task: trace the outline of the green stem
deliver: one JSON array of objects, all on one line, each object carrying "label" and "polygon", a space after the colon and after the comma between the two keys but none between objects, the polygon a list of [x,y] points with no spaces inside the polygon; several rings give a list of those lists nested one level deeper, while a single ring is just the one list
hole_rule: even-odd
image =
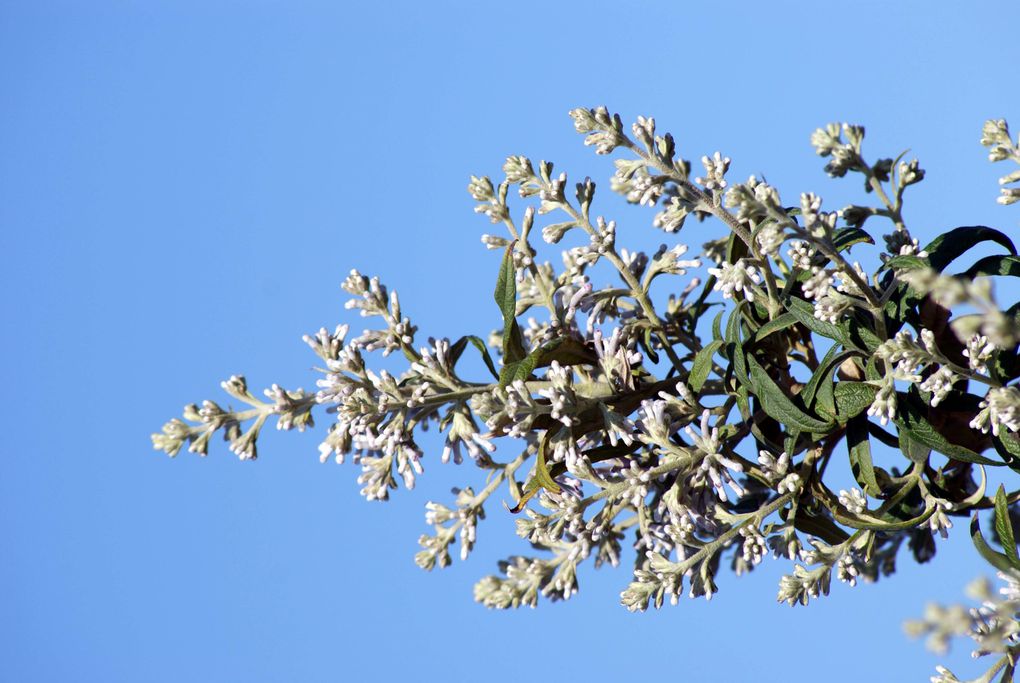
[{"label": "green stem", "polygon": [[[604,255],[612,263],[631,290],[631,294],[640,306],[648,321],[652,324],[657,336],[672,364],[678,370],[683,370],[682,362],[669,340],[662,322],[652,303],[640,283],[616,252],[615,246]],[[564,201],[561,205],[564,211],[591,236],[596,235],[597,231],[588,218],[579,212],[568,202]]]}]

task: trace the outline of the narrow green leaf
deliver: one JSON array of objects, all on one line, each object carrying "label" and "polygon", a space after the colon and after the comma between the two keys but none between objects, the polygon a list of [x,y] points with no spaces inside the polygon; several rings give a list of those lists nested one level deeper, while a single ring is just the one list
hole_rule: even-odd
[{"label": "narrow green leaf", "polygon": [[980,275],[993,276],[1007,276],[1020,277],[1020,257],[1014,256],[1009,256],[993,255],[980,259],[966,271],[962,275],[970,279]]},{"label": "narrow green leaf", "polygon": [[998,436],[993,435],[992,440],[994,446],[997,452],[1008,462],[1020,462],[1020,441],[1016,437],[1011,435],[1008,431],[1002,430]]},{"label": "narrow green leaf", "polygon": [[794,525],[796,529],[806,534],[816,536],[832,545],[836,545],[845,542],[850,536],[829,518],[820,516],[810,512],[809,508],[799,507],[794,518]]},{"label": "narrow green leaf", "polygon": [[499,374],[499,386],[504,387],[519,379],[526,382],[536,368],[550,365],[554,360],[564,365],[591,364],[596,360],[593,354],[578,340],[568,337],[561,337],[549,341],[540,347],[535,349],[521,360],[505,363]]},{"label": "narrow green leaf", "polygon": [[468,342],[469,342],[479,351],[486,366],[494,378],[498,379],[499,375],[495,365],[486,345],[480,338],[474,335],[466,335],[457,340],[450,348],[450,352],[453,366],[458,362]]},{"label": "narrow green leaf", "polygon": [[917,256],[909,255],[900,255],[890,259],[883,264],[883,269],[894,270],[915,270],[929,267],[929,262],[925,259]]},{"label": "narrow green leaf", "polygon": [[980,555],[994,567],[1001,571],[1010,572],[1013,568],[1009,557],[992,549],[985,540],[982,535],[978,518],[978,514],[976,511],[972,518],[970,529],[972,540]]},{"label": "narrow green leaf", "polygon": [[741,331],[741,322],[742,310],[747,302],[743,301],[731,312],[727,323],[726,340],[728,347],[728,352],[732,354],[731,367],[736,376],[739,383],[747,384],[749,380]]},{"label": "narrow green leaf", "polygon": [[712,368],[712,360],[714,355],[723,345],[722,340],[716,340],[711,342],[697,353],[694,359],[688,378],[688,384],[693,392],[699,393]]},{"label": "narrow green leaf", "polygon": [[765,324],[757,330],[752,341],[758,342],[770,335],[774,333],[791,327],[797,323],[798,319],[792,313],[784,313]]},{"label": "narrow green leaf", "polygon": [[737,237],[735,233],[731,233],[727,245],[726,259],[728,263],[734,264],[740,259],[748,255],[748,248],[744,241]]},{"label": "narrow green leaf", "polygon": [[807,414],[793,402],[773,380],[760,364],[752,357],[748,356],[746,360],[750,371],[750,379],[756,395],[761,402],[763,411],[784,425],[795,427],[807,432],[827,432],[832,426],[831,422],[825,422]]},{"label": "narrow green leaf", "polygon": [[869,353],[872,353],[881,345],[882,341],[871,329],[860,323],[855,317],[848,317],[839,324],[839,326],[845,335],[849,342],[846,346],[864,350]]},{"label": "narrow green leaf", "polygon": [[502,389],[517,380],[527,381],[531,374],[537,366],[538,361],[541,350],[537,349],[521,360],[505,363],[500,371],[499,378],[499,385]]},{"label": "narrow green leaf", "polygon": [[659,355],[654,349],[652,339],[652,331],[651,327],[646,327],[640,341],[643,350],[652,363],[659,363]]},{"label": "narrow green leaf", "polygon": [[743,420],[746,421],[750,420],[751,416],[749,401],[750,393],[746,385],[742,384],[737,388],[736,397],[736,404]]},{"label": "narrow green leaf", "polygon": [[898,445],[901,451],[908,460],[915,463],[926,464],[930,455],[932,449],[928,446],[920,442],[917,438],[913,437],[909,429],[900,427],[898,435]]},{"label": "narrow green leaf", "polygon": [[797,450],[796,451],[797,442],[800,436],[800,431],[794,428],[788,428],[784,442],[784,451],[792,457],[796,454]]},{"label": "narrow green leaf", "polygon": [[838,252],[842,252],[857,244],[862,243],[874,244],[874,240],[869,233],[859,228],[845,228],[837,230],[833,236],[833,244]]},{"label": "narrow green leaf", "polygon": [[907,394],[900,392],[897,397],[897,413],[894,420],[900,430],[900,440],[902,445],[904,433],[911,439],[924,446],[943,454],[955,460],[980,464],[988,466],[1002,466],[1004,463],[986,458],[963,446],[949,442],[924,416],[915,401]]},{"label": "narrow green leaf", "polygon": [[494,293],[494,298],[501,311],[504,323],[503,336],[503,347],[504,363],[510,363],[522,360],[527,354],[522,333],[516,320],[516,282],[513,255],[514,244],[510,244],[506,250],[500,268]]},{"label": "narrow green leaf", "polygon": [[925,247],[931,267],[941,273],[952,261],[979,243],[986,241],[993,241],[1005,247],[1011,254],[1016,255],[1017,251],[1010,238],[998,230],[984,226],[963,226],[951,230],[939,236]]},{"label": "narrow green leaf", "polygon": [[538,361],[535,367],[545,367],[555,361],[564,366],[583,365],[595,365],[599,362],[597,355],[581,341],[573,337],[560,337],[546,343],[541,347]]},{"label": "narrow green leaf", "polygon": [[916,327],[920,326],[919,317],[917,311],[917,307],[921,299],[914,290],[905,284],[899,284],[883,307],[883,311],[888,318],[898,322],[900,327],[904,324],[910,324]]},{"label": "narrow green leaf", "polygon": [[548,429],[543,435],[540,441],[535,464],[534,473],[524,487],[519,501],[509,512],[516,514],[522,511],[527,502],[544,488],[554,493],[558,493],[562,490],[551,475],[546,462],[546,455],[547,445],[550,434]]},{"label": "narrow green leaf", "polygon": [[847,422],[847,443],[849,455],[849,459],[854,477],[868,496],[877,497],[882,494],[882,490],[878,483],[874,469],[870,446],[870,439],[866,423],[867,416],[856,416]]},{"label": "narrow green leaf", "polygon": [[830,381],[835,368],[847,358],[853,355],[855,351],[841,351],[840,346],[836,344],[831,346],[822,359],[814,373],[800,393],[805,406],[812,407],[817,392],[823,381]]},{"label": "narrow green leaf", "polygon": [[547,445],[549,437],[548,430],[543,437],[538,450],[535,469],[535,477],[540,485],[544,488],[554,493],[560,493],[561,489],[551,476],[547,467],[546,458]]},{"label": "narrow green leaf", "polygon": [[878,370],[877,363],[877,357],[873,355],[867,357],[865,364],[865,378],[870,381],[877,381],[883,379],[883,374]]},{"label": "narrow green leaf", "polygon": [[865,411],[873,402],[878,391],[877,387],[864,382],[846,381],[837,382],[834,389],[837,415],[840,422],[845,422]]},{"label": "narrow green leaf", "polygon": [[805,300],[798,297],[788,297],[784,303],[788,312],[795,316],[799,322],[812,331],[822,336],[840,342],[845,348],[852,348],[856,347],[846,332],[835,325],[815,318],[813,305]]},{"label": "narrow green leaf", "polygon": [[996,532],[1007,557],[1015,569],[1020,569],[1020,557],[1014,536],[1008,504],[1004,486],[1000,484],[995,496],[994,509],[994,523]]},{"label": "narrow green leaf", "polygon": [[814,405],[808,407],[826,420],[836,421],[837,413],[834,391],[835,383],[830,376],[819,383]]},{"label": "narrow green leaf", "polygon": [[725,312],[725,309],[719,311],[713,320],[712,326],[712,330],[713,340],[722,340],[723,336],[721,330],[721,321],[722,317]]}]

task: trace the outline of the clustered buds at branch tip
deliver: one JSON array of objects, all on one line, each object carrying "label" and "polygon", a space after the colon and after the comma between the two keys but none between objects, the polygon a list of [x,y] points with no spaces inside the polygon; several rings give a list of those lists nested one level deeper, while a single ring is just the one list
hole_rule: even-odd
[{"label": "clustered buds at branch tip", "polygon": [[[777,189],[755,175],[740,183],[727,176],[734,161],[718,152],[700,156],[704,171],[694,177],[674,138],[645,116],[626,128],[620,116],[602,107],[570,111],[575,128],[599,155],[617,154],[608,188],[636,206],[650,207],[664,243],[652,254],[625,247],[623,224],[596,211],[596,184],[588,177],[573,183],[550,162],[507,156],[501,181],[472,175],[466,190],[495,228],[480,241],[500,255],[489,334],[431,338],[422,344],[395,291],[353,269],[341,285],[368,327],[354,336],[346,323],[303,337],[322,365],[314,394],[273,384],[258,395],[239,374],[221,384],[236,405],[190,404],[151,438],[155,448],[175,457],[184,447],[203,456],[218,433],[240,459],[256,459],[260,430],[271,420],[281,430],[311,428],[316,410],[330,422],[319,449],[320,461],[354,462],[363,497],[377,502],[419,483],[428,461],[477,466],[479,484],[454,489],[453,501],[428,500],[416,563],[427,571],[469,557],[493,494],[518,516],[516,533],[537,552],[509,557],[474,587],[476,601],[500,609],[568,599],[578,591],[581,564],[618,566],[629,546],[634,556],[633,576],[620,601],[635,612],[686,596],[712,598],[725,563],[738,576],[772,558],[794,563],[779,585],[778,600],[794,605],[828,594],[833,576],[849,586],[890,576],[904,553],[926,563],[960,517],[971,517],[971,534],[979,554],[997,569],[1006,587],[997,595],[983,582],[970,589],[980,608],[932,608],[908,629],[941,650],[953,636],[971,636],[979,654],[1000,656],[989,672],[1011,677],[1020,656],[1020,564],[1014,536],[1020,491],[986,493],[986,469],[995,468],[1013,485],[1020,470],[1020,306],[998,304],[991,278],[1020,276],[1016,247],[1005,233],[983,225],[948,228],[923,247],[907,226],[903,211],[906,190],[926,177],[917,159],[869,157],[863,126],[844,123],[819,127],[809,139],[831,177],[859,177],[870,199],[833,212],[809,190],[788,207]],[[1003,119],[985,122],[981,139],[992,161],[1020,161],[1020,150]],[[716,220],[718,234],[693,255],[679,239],[689,217]],[[1020,201],[1020,170],[1001,177],[1001,205]],[[830,464],[845,457],[856,482],[833,491]],[[432,455],[418,444],[421,432],[434,427],[443,435],[442,451]],[[374,369],[372,351],[407,360],[400,370]],[[902,456],[877,463],[871,456],[877,443],[900,449]],[[993,509],[991,543],[981,533],[979,511]],[[562,245],[559,260],[544,260],[543,244]],[[990,245],[996,253],[975,259],[971,248]],[[941,666],[934,681],[959,680]],[[883,226],[880,245],[866,227]]]}]

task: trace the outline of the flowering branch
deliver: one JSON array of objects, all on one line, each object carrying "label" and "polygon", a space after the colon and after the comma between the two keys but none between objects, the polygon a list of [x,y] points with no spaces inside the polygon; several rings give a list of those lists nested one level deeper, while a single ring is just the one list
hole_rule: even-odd
[{"label": "flowering branch", "polygon": [[[1020,565],[1014,533],[1020,490],[986,495],[986,469],[997,468],[1007,482],[1020,470],[1020,305],[999,305],[992,278],[1020,276],[1020,257],[1007,234],[986,226],[951,227],[923,248],[909,231],[903,212],[905,191],[926,175],[914,158],[865,159],[863,126],[833,123],[814,132],[810,140],[832,178],[858,174],[880,203],[824,211],[822,197],[804,191],[794,207],[782,203],[778,189],[753,176],[741,184],[726,179],[732,161],[718,152],[700,157],[704,172],[695,178],[671,135],[657,133],[654,118],[639,117],[627,133],[619,116],[603,108],[572,110],[574,126],[602,156],[621,150],[609,187],[633,204],[651,207],[665,243],[652,255],[620,245],[616,221],[593,212],[597,187],[589,177],[569,188],[566,173],[553,174],[553,163],[511,155],[498,182],[472,175],[468,188],[477,209],[507,234],[482,236],[485,247],[501,251],[489,340],[473,335],[419,342],[395,292],[353,270],[344,282],[349,307],[377,324],[350,340],[346,324],[304,338],[324,364],[315,395],[274,385],[258,400],[239,375],[222,385],[245,409],[190,405],[153,437],[153,446],[174,457],[183,447],[205,456],[211,436],[220,431],[241,459],[255,459],[258,434],[271,416],[282,430],[310,426],[316,407],[336,416],[319,448],[321,460],[354,461],[365,498],[382,501],[400,486],[413,489],[428,460],[415,438],[433,424],[445,436],[440,462],[472,462],[487,474],[482,488],[459,487],[451,505],[430,500],[416,561],[422,568],[446,567],[456,539],[466,560],[491,497],[503,489],[517,518],[517,533],[539,552],[509,558],[475,586],[475,599],[488,607],[505,608],[567,599],[576,593],[581,563],[619,565],[626,543],[635,549],[633,578],[620,599],[631,610],[715,593],[723,559],[738,576],[771,556],[797,562],[780,584],[778,600],[800,605],[829,592],[832,575],[851,586],[892,574],[902,550],[927,563],[958,517],[972,516],[971,534],[979,554],[1008,581],[1002,600],[982,585],[975,593],[985,604],[976,613],[935,608],[911,629],[942,644],[952,635],[971,635],[982,653],[1002,655],[985,676],[1012,677],[1018,654],[1016,583]],[[723,231],[691,259],[676,237],[690,217],[719,220]],[[993,161],[1020,158],[1005,121],[988,121],[981,137]],[[828,464],[845,456],[857,485],[834,491]],[[530,238],[537,230],[546,244],[572,243],[561,252],[562,269],[542,259]],[[403,356],[407,365],[395,374],[371,369],[367,353]],[[492,378],[464,379],[461,358],[476,351]],[[879,218],[890,226],[868,267],[862,264],[876,240],[864,225]],[[903,458],[886,469],[871,458],[874,443],[898,450]],[[977,514],[994,509],[992,542],[984,540]],[[976,245],[993,245],[1000,253],[965,263]],[[999,203],[1020,201],[1020,190],[1004,188]],[[666,282],[667,300],[652,298],[652,283]],[[1020,170],[1000,179],[1003,186],[1020,182]],[[508,447],[516,456],[506,463],[493,458]],[[938,681],[958,680],[941,668]],[[510,205],[513,188],[523,207]],[[616,283],[599,284],[607,271]]]}]

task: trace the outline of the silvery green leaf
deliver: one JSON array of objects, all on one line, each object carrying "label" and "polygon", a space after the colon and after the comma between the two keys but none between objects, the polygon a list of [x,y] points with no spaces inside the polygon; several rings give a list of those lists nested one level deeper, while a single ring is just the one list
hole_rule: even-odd
[{"label": "silvery green leaf", "polygon": [[1014,536],[1012,522],[1004,486],[1000,484],[994,499],[994,522],[996,533],[1006,555],[1014,569],[1020,569],[1020,558]]},{"label": "silvery green leaf", "polygon": [[687,380],[691,390],[696,393],[700,391],[712,368],[713,356],[723,345],[722,340],[714,340],[700,350],[696,355],[694,360]]},{"label": "silvery green leaf", "polygon": [[972,515],[971,528],[971,535],[973,543],[981,556],[994,567],[1000,571],[1007,572],[1014,568],[1010,558],[1006,555],[998,552],[991,548],[985,540],[981,531],[977,511]]},{"label": "silvery green leaf", "polygon": [[1006,235],[998,230],[984,226],[962,226],[948,231],[936,238],[923,249],[928,255],[928,260],[932,268],[941,273],[951,262],[973,247],[985,241],[993,241],[1005,247],[1011,255],[1016,255],[1017,251],[1011,239]]},{"label": "silvery green leaf", "polygon": [[522,334],[516,319],[516,281],[513,254],[514,244],[511,244],[505,251],[498,276],[494,294],[494,298],[502,313],[504,322],[503,339],[503,357],[505,363],[512,363],[524,359],[527,353]]}]

